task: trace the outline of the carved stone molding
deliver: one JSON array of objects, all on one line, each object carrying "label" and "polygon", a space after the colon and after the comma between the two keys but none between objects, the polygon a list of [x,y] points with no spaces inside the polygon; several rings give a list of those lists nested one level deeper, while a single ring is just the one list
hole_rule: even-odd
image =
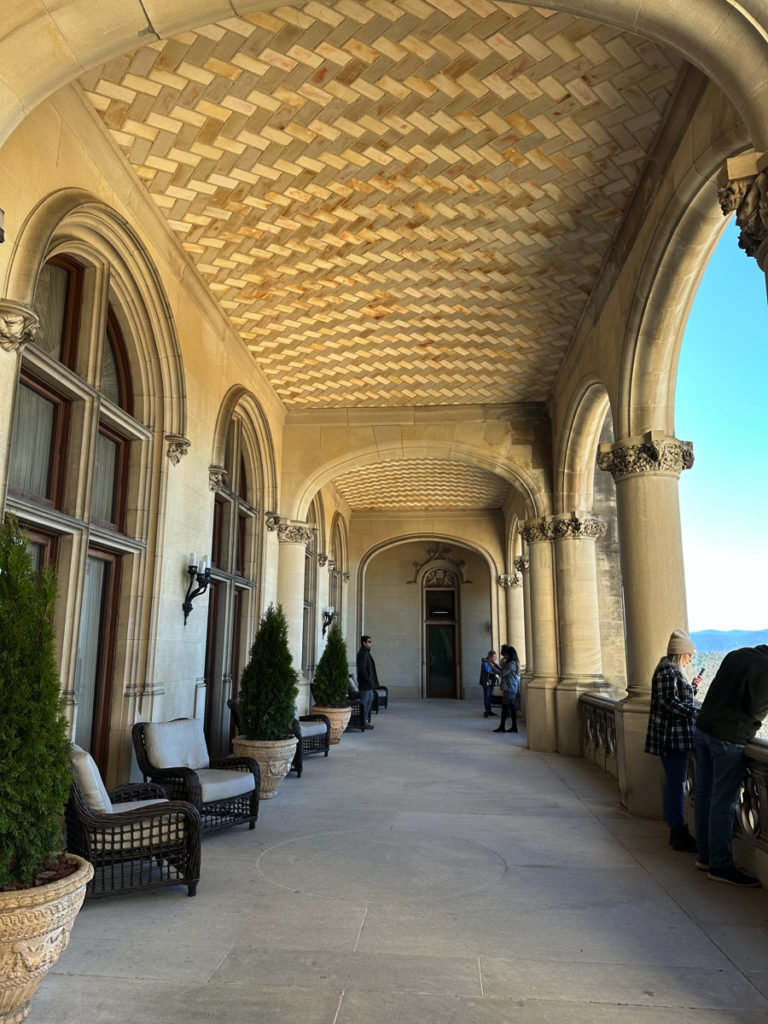
[{"label": "carved stone molding", "polygon": [[0,347],[7,351],[18,349],[35,340],[40,325],[39,318],[33,310],[23,304],[3,298],[0,302]]},{"label": "carved stone molding", "polygon": [[434,568],[426,572],[423,583],[424,587],[439,588],[454,588],[457,584],[457,578],[456,573],[451,570],[444,568]]},{"label": "carved stone molding", "polygon": [[524,574],[528,573],[530,568],[528,559],[522,556],[516,556],[513,561],[513,564],[516,571]]},{"label": "carved stone molding", "polygon": [[679,477],[683,470],[691,468],[694,462],[693,443],[666,437],[657,432],[650,432],[642,438],[632,439],[614,444],[604,444],[599,446],[597,464],[600,469],[611,473],[615,481],[631,476],[648,472],[659,473]]},{"label": "carved stone molding", "polygon": [[214,492],[222,492],[226,487],[228,476],[227,470],[223,466],[211,465],[209,468],[209,489]]},{"label": "carved stone molding", "polygon": [[535,520],[529,520],[519,525],[518,531],[522,538],[529,544],[546,541],[551,541],[553,538],[552,528],[550,523],[544,519],[539,519]]},{"label": "carved stone molding", "polygon": [[174,465],[178,465],[181,460],[189,451],[191,443],[187,438],[180,435],[167,434],[165,437],[167,444],[166,454],[170,462]]},{"label": "carved stone molding", "polygon": [[265,517],[265,521],[268,532],[275,532],[284,520],[278,513],[268,512]]},{"label": "carved stone molding", "polygon": [[325,567],[329,560],[327,554],[323,552],[317,554],[318,565],[321,567]]},{"label": "carved stone molding", "polygon": [[554,539],[598,539],[604,536],[607,528],[605,523],[598,518],[586,513],[579,513],[574,511],[569,514],[559,515],[552,518],[551,523]]},{"label": "carved stone molding", "polygon": [[346,572],[342,573],[342,579],[344,583],[348,583],[349,582],[351,577],[349,572]]},{"label": "carved stone molding", "polygon": [[504,574],[499,574],[497,577],[497,583],[504,589],[522,586],[523,582],[523,573],[517,570],[512,573]]},{"label": "carved stone molding", "polygon": [[738,244],[750,257],[757,257],[759,249],[768,238],[768,172],[757,170],[758,154],[750,153],[726,161],[718,180],[718,197],[722,212],[726,216],[736,212],[735,222],[741,231]]},{"label": "carved stone molding", "polygon": [[289,523],[280,523],[277,527],[278,541],[281,543],[292,543],[308,545],[312,540],[314,532],[313,528],[305,524]]},{"label": "carved stone molding", "polygon": [[337,564],[335,560],[328,559],[327,564],[329,572],[332,573],[336,571]]},{"label": "carved stone molding", "polygon": [[457,570],[457,573],[460,583],[467,583],[471,585],[472,581],[466,578],[464,574],[464,570],[467,564],[465,560],[460,560],[452,558],[452,549],[440,543],[437,547],[428,549],[426,558],[422,562],[414,561],[412,564],[415,570],[413,579],[405,581],[407,583],[412,584],[417,582],[419,571],[431,561],[446,561]]}]

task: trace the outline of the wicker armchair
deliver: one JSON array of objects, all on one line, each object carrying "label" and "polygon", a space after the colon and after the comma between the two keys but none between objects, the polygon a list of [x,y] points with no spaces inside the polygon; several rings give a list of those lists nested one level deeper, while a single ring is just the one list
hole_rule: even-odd
[{"label": "wicker armchair", "polygon": [[201,816],[203,834],[247,822],[252,830],[258,817],[260,773],[259,765],[250,757],[233,757],[209,760],[201,722],[197,719],[178,719],[170,722],[136,723],[131,732],[139,769],[145,778],[161,785],[172,799],[186,799],[197,808]]},{"label": "wicker armchair", "polygon": [[[290,770],[297,772],[297,778],[301,777],[303,770],[303,758],[305,754],[316,752],[322,752],[327,758],[330,745],[330,722],[327,717],[318,713],[296,717],[292,724],[291,731],[298,740],[294,757]],[[227,703],[236,728],[239,732],[241,728],[238,699],[229,699]]]},{"label": "wicker armchair", "polygon": [[[372,690],[373,696],[371,710],[377,714],[388,707],[388,687],[380,685]],[[350,672],[348,695],[350,699],[359,700],[359,693],[360,693],[355,675]]]},{"label": "wicker armchair", "polygon": [[188,802],[167,800],[162,787],[152,784],[127,784],[107,793],[93,759],[87,752],[73,744],[70,761],[73,778],[65,815],[67,850],[93,863],[94,874],[86,889],[86,898],[121,893],[143,891],[171,885],[186,885],[189,897],[195,895],[200,874],[201,821],[198,811]]}]

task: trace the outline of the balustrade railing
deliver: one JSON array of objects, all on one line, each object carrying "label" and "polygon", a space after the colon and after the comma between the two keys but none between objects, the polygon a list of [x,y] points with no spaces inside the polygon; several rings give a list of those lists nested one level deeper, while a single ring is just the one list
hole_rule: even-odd
[{"label": "balustrade railing", "polygon": [[610,774],[613,778],[618,778],[617,755],[617,741],[615,703],[613,699],[596,695],[586,694],[581,696],[579,703],[582,734],[582,751],[585,758]]}]

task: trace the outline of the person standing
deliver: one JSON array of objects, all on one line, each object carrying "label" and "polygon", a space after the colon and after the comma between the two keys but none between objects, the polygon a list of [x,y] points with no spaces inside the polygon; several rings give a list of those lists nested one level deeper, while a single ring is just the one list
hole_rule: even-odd
[{"label": "person standing", "polygon": [[670,843],[675,851],[692,852],[696,850],[695,840],[690,834],[684,819],[684,787],[687,776],[689,753],[694,747],[694,726],[697,710],[694,700],[694,688],[684,671],[691,663],[696,647],[685,631],[677,629],[670,636],[666,652],[657,665],[652,678],[651,701],[645,748],[646,752],[660,756],[665,774],[664,797],[664,814],[670,830]]},{"label": "person standing", "polygon": [[491,699],[495,682],[500,672],[499,667],[496,662],[496,651],[492,649],[481,662],[481,670],[479,683],[483,690],[484,708],[484,717],[496,717],[495,712],[492,711]]},{"label": "person standing", "polygon": [[501,648],[501,669],[500,686],[502,691],[501,714],[500,726],[492,731],[504,733],[507,717],[511,717],[511,725],[509,732],[518,733],[517,718],[517,712],[520,708],[520,689],[519,658],[514,647],[504,644]]},{"label": "person standing", "polygon": [[361,702],[363,706],[363,714],[364,728],[368,730],[374,729],[374,725],[370,723],[370,717],[373,698],[373,690],[379,686],[375,662],[370,652],[372,638],[367,635],[362,635],[360,648],[357,654],[356,665],[357,683]]},{"label": "person standing", "polygon": [[732,858],[733,821],[741,784],[744,747],[753,739],[768,711],[768,644],[739,649],[726,654],[708,690],[697,719],[695,737],[697,768],[694,814],[698,857],[696,866],[708,872],[708,879],[744,887],[760,886],[758,879],[734,866]]}]

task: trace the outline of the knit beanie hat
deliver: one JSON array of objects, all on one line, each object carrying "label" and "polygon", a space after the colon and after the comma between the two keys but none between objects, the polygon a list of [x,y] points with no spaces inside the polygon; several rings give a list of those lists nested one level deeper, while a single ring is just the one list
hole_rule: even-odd
[{"label": "knit beanie hat", "polygon": [[695,646],[693,642],[686,632],[680,629],[673,631],[669,639],[667,650],[667,656],[678,655],[689,653],[691,654],[695,653]]}]

